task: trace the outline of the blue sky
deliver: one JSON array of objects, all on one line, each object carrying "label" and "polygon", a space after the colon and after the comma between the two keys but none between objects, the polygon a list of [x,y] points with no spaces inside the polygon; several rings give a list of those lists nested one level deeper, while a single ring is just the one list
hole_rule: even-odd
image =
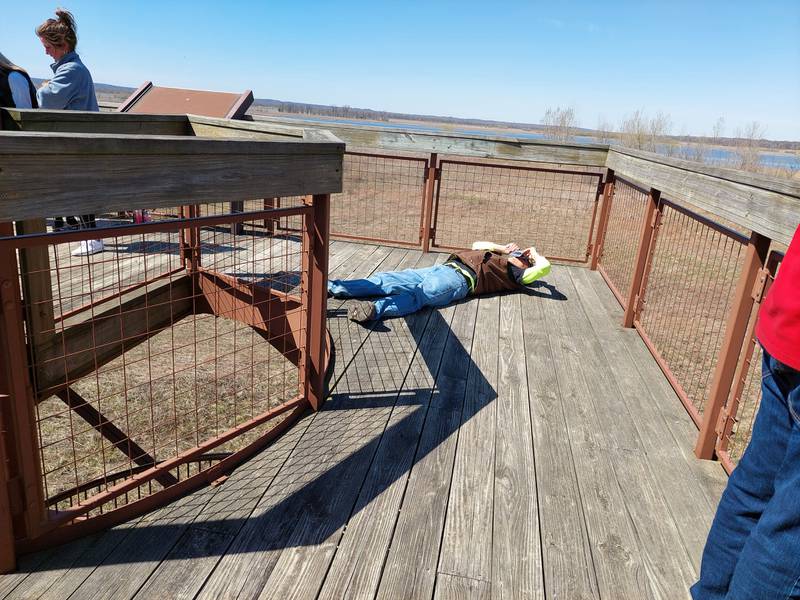
[{"label": "blue sky", "polygon": [[[767,138],[800,140],[800,0],[658,1],[572,1],[510,2],[378,1],[283,2],[132,0],[125,2],[63,0],[75,15],[79,26],[79,52],[98,82],[136,87],[147,79],[159,85],[233,91],[252,89],[257,97],[371,108],[380,110],[539,123],[547,107],[574,106],[580,125],[594,128],[602,118],[616,125],[634,110],[643,109],[649,116],[661,111],[671,115],[673,133],[708,134],[718,117],[725,117],[727,134],[753,120],[765,126]],[[35,76],[47,76],[49,61],[33,32],[36,25],[51,15],[56,3],[28,0],[5,11],[0,27],[0,50]]]}]

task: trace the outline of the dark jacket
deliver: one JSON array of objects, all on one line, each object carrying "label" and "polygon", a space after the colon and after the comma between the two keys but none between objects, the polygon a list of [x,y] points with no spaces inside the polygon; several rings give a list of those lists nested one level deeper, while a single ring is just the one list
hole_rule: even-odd
[{"label": "dark jacket", "polygon": [[31,98],[32,108],[38,108],[36,90],[30,78],[27,73],[20,69],[7,69],[0,66],[0,106],[5,107],[16,107],[13,98],[9,78],[12,72],[16,72],[22,75],[27,81]]},{"label": "dark jacket", "polygon": [[508,256],[483,250],[470,250],[457,253],[451,256],[472,269],[476,276],[476,282],[473,294],[477,295],[509,290],[515,290],[520,288],[519,284],[509,275]]}]

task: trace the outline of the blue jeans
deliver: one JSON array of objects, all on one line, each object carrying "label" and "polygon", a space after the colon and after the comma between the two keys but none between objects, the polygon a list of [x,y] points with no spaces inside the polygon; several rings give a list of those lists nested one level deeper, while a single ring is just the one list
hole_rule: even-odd
[{"label": "blue jeans", "polygon": [[700,580],[690,589],[694,600],[781,600],[800,597],[800,373],[778,361],[764,351],[762,373],[762,400],[755,422],[751,441],[738,465],[732,474],[720,501],[703,554]]},{"label": "blue jeans", "polygon": [[442,265],[432,267],[392,272],[378,273],[367,279],[343,280],[329,280],[328,291],[337,298],[356,298],[382,296],[375,301],[376,319],[387,317],[398,317],[413,313],[425,306],[441,307],[463,298],[468,294],[469,288],[465,278],[453,268]]}]

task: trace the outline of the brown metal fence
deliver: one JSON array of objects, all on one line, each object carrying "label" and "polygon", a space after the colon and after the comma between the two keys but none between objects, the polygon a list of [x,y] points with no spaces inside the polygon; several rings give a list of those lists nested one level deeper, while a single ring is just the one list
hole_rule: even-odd
[{"label": "brown metal fence", "polygon": [[[357,152],[346,152],[344,156],[344,174],[343,191],[335,196],[331,206],[330,234],[333,238],[369,241],[386,244],[419,247],[422,243],[422,223],[426,184],[429,168],[429,160],[424,158]],[[300,223],[294,219],[278,224],[277,230],[288,232],[300,232]],[[302,199],[297,196],[272,199],[273,206],[285,206],[294,205]]]},{"label": "brown metal fence", "polygon": [[[541,253],[560,261],[583,263],[592,260],[625,310],[624,326],[636,327],[698,427],[705,426],[707,403],[713,402],[710,419],[716,422],[721,397],[728,398],[731,354],[741,349],[725,341],[728,333],[742,328],[733,317],[742,309],[741,282],[752,275],[754,241],[727,226],[618,174],[482,162],[440,159],[434,153],[427,159],[351,152],[347,158],[345,193],[334,202],[331,234],[354,239],[444,249],[467,248],[475,239],[510,240],[534,243]],[[729,471],[749,439],[750,426],[729,426],[720,426],[716,448]],[[738,421],[749,422],[757,404],[757,382],[752,373],[755,366],[737,376],[739,416]],[[701,432],[700,440],[716,432]],[[602,194],[602,210],[597,209]]]},{"label": "brown metal fence", "polygon": [[434,247],[452,249],[469,247],[474,240],[514,240],[523,245],[535,245],[538,251],[556,260],[583,263],[589,258],[598,203],[602,188],[602,173],[446,160],[441,160],[433,208],[432,237]]},{"label": "brown metal fence", "polygon": [[722,344],[726,321],[743,260],[743,248],[747,243],[747,238],[676,204],[662,199],[656,215],[651,244],[649,267],[639,295],[639,304],[635,309],[635,323],[661,364],[696,423],[701,423],[706,399],[709,395],[711,379]]},{"label": "brown metal fence", "polygon": [[428,165],[428,159],[410,157],[352,152],[345,152],[343,192],[337,196],[331,211],[331,234],[339,238],[368,239],[387,243],[418,246],[421,242],[422,210],[424,186]]},{"label": "brown metal fence", "polygon": [[685,204],[663,198],[657,189],[648,190],[609,171],[598,233],[595,264],[624,309],[623,325],[637,329],[700,431],[695,451],[699,458],[712,458],[716,452],[730,473],[749,440],[760,391],[758,373],[760,352],[753,334],[759,298],[751,294],[754,282],[768,280],[768,273],[775,274],[775,265],[762,270],[770,240],[754,233],[748,237],[705,215],[688,208]]},{"label": "brown metal fence", "polygon": [[[37,450],[29,455],[8,457],[9,480],[25,488],[26,505],[12,497],[12,517],[22,551],[84,533],[140,512],[216,478],[285,429],[309,403],[318,405],[322,392],[321,358],[324,286],[311,287],[311,274],[318,271],[319,235],[325,232],[327,195],[290,208],[231,213],[230,202],[206,206],[204,218],[196,205],[180,209],[187,218],[121,226],[101,220],[98,229],[16,236],[8,223],[0,233],[3,357],[16,377],[2,388],[15,390],[13,406],[3,402],[3,423],[16,423],[15,436]],[[73,256],[72,251],[89,238],[103,239],[106,250],[95,255]],[[266,221],[288,228],[290,220],[301,223],[301,235],[272,235],[263,230]]]},{"label": "brown metal fence", "polygon": [[[553,259],[568,262],[585,263],[590,255],[604,173],[593,170],[574,170],[533,167],[473,161],[439,160],[435,153],[428,158],[360,152],[345,152],[344,190],[334,198],[331,208],[331,237],[359,240],[395,245],[445,249],[467,249],[477,239],[516,239],[522,244],[532,244]],[[275,198],[276,206],[283,206],[298,198]],[[281,231],[298,231],[297,223],[290,223]]]},{"label": "brown metal fence", "polygon": [[612,196],[608,197],[608,214],[602,247],[599,252],[598,269],[621,304],[625,308],[634,270],[638,247],[639,236],[648,200],[648,191],[617,176]]}]

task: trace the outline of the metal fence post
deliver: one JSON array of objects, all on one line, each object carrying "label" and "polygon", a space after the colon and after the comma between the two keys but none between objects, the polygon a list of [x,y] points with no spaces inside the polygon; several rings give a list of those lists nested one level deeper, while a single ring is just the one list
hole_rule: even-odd
[{"label": "metal fence post", "polygon": [[716,428],[720,413],[730,393],[736,369],[754,302],[752,291],[759,274],[765,266],[771,240],[753,231],[749,240],[741,273],[734,295],[726,326],[724,339],[716,365],[708,399],[703,414],[703,421],[695,448],[695,455],[702,459],[714,459],[717,437]]},{"label": "metal fence post", "polygon": [[319,410],[325,398],[325,360],[327,337],[326,319],[327,315],[327,293],[330,197],[329,193],[306,198],[305,203],[312,205],[312,213],[307,216],[303,234],[303,276],[306,280],[306,293],[303,298],[306,311],[306,346],[304,350],[303,373],[303,391],[313,410]]},{"label": "metal fence post", "polygon": [[590,270],[597,270],[599,260],[600,260],[606,235],[615,186],[615,174],[612,169],[608,169],[606,180],[603,192],[603,201],[599,219],[597,232],[595,236],[595,243],[593,249]]},{"label": "metal fence post", "polygon": [[433,200],[438,163],[438,153],[432,153],[428,164],[423,195],[422,208],[422,224],[420,234],[420,239],[422,247],[422,251],[426,253],[430,251],[431,237],[431,227],[433,208]]},{"label": "metal fence post", "polygon": [[644,215],[637,254],[634,265],[634,269],[622,323],[624,327],[632,327],[639,308],[639,303],[645,288],[646,274],[652,262],[647,259],[651,256],[652,245],[654,241],[654,233],[660,217],[660,191],[652,188],[648,195],[647,205]]}]

